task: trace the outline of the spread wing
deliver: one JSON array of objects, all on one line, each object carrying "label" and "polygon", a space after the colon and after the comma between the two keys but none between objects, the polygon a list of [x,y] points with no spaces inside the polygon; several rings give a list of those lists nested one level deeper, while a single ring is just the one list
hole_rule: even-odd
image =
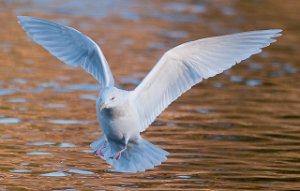
[{"label": "spread wing", "polygon": [[27,33],[35,42],[43,47],[60,60],[69,65],[76,66],[80,66],[98,80],[102,87],[109,87],[114,85],[114,80],[108,64],[103,54],[97,44],[88,37],[83,34],[75,29],[42,19],[32,17],[24,16],[18,16],[19,22]]},{"label": "spread wing", "polygon": [[165,108],[182,94],[188,90],[194,85],[207,78],[212,77],[220,73],[254,54],[261,52],[261,49],[275,42],[274,38],[280,36],[281,30],[277,29],[271,30],[264,30],[240,33],[202,39],[185,43],[178,46],[166,52],[137,88],[133,91],[133,96],[141,122],[141,127],[140,131],[144,131]]}]

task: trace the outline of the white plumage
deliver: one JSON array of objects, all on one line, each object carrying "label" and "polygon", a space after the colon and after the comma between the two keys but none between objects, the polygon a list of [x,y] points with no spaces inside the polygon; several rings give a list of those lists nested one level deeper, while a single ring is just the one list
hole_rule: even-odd
[{"label": "white plumage", "polygon": [[114,85],[114,80],[107,62],[100,48],[91,39],[75,29],[67,26],[63,26],[56,23],[52,22],[42,19],[24,16],[19,16],[19,22],[27,33],[35,42],[43,47],[49,51],[53,55],[59,59],[63,62],[69,65],[75,66],[81,66],[89,73],[99,81],[102,87],[109,87]]},{"label": "white plumage", "polygon": [[166,107],[194,85],[207,78],[212,77],[220,73],[254,54],[261,52],[261,49],[276,41],[274,38],[280,36],[281,29],[263,30],[247,32],[201,39],[189,42],[180,45],[166,52],[150,72],[136,89],[132,91],[127,91],[119,89],[115,87],[114,80],[108,64],[103,54],[98,46],[88,37],[76,30],[70,27],[60,25],[46,20],[24,16],[19,16],[19,22],[27,33],[34,41],[42,46],[59,59],[67,64],[75,66],[81,66],[98,80],[101,85],[101,90],[96,105],[96,109],[99,122],[104,135],[103,137],[91,144],[96,154],[100,156],[115,168],[116,171],[125,172],[140,172],[154,167],[167,159],[168,152],[165,151],[155,146],[141,137],[140,133],[145,130]]}]

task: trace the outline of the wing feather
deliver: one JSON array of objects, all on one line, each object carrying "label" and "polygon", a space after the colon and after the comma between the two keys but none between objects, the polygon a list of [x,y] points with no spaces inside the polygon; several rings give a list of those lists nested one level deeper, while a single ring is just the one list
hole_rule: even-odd
[{"label": "wing feather", "polygon": [[35,42],[43,47],[60,60],[65,63],[76,67],[80,66],[83,68],[95,78],[98,80],[102,88],[109,87],[114,85],[114,80],[108,64],[101,50],[95,42],[85,35],[73,28],[42,19],[32,17],[24,16],[18,16],[19,22],[27,33]]},{"label": "wing feather", "polygon": [[136,108],[140,118],[141,123],[141,127],[140,131],[144,131],[165,108],[182,94],[188,90],[194,85],[207,78],[212,77],[220,73],[254,54],[261,52],[261,49],[276,41],[274,38],[280,36],[281,29],[273,29],[271,30],[265,30],[246,32],[222,36],[206,38],[182,44],[166,52],[150,72],[133,92],[133,99],[135,102]]}]

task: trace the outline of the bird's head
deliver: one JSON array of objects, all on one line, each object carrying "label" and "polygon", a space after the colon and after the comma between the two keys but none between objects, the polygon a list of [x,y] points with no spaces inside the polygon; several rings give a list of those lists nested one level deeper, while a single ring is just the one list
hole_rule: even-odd
[{"label": "bird's head", "polygon": [[126,99],[127,91],[122,90],[115,87],[111,87],[103,90],[99,98],[98,99],[97,106],[99,109],[101,111],[105,109],[110,109],[118,106],[122,104]]}]

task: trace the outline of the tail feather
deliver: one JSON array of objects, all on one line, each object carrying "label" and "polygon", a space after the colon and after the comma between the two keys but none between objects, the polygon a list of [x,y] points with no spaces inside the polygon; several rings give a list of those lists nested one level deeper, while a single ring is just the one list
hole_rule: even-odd
[{"label": "tail feather", "polygon": [[145,141],[145,145],[149,148],[149,151],[155,156],[154,160],[155,159],[162,161],[164,161],[168,158],[166,157],[169,153],[166,151],[161,149],[157,149],[157,147],[151,143],[147,141]]},{"label": "tail feather", "polygon": [[99,149],[104,143],[105,141],[105,137],[102,137],[92,143],[90,145],[91,148],[95,150]]},{"label": "tail feather", "polygon": [[[110,158],[114,154],[111,150],[109,143],[107,148],[102,151],[104,155],[102,158],[115,168],[116,171],[121,172],[143,172],[148,169],[151,169],[160,164],[167,159],[168,152],[159,148],[146,140],[142,139],[137,143],[128,144],[127,148],[122,154],[120,160],[115,160]],[[104,142],[106,138],[102,137],[90,145],[94,150],[98,150]]]},{"label": "tail feather", "polygon": [[136,148],[130,152],[135,154],[133,155],[132,160],[133,158],[132,163],[136,166],[137,172],[140,169],[149,169],[154,167],[154,165],[151,159],[151,158],[150,154],[149,156],[147,151],[143,152],[140,151],[138,147],[134,147]]}]

